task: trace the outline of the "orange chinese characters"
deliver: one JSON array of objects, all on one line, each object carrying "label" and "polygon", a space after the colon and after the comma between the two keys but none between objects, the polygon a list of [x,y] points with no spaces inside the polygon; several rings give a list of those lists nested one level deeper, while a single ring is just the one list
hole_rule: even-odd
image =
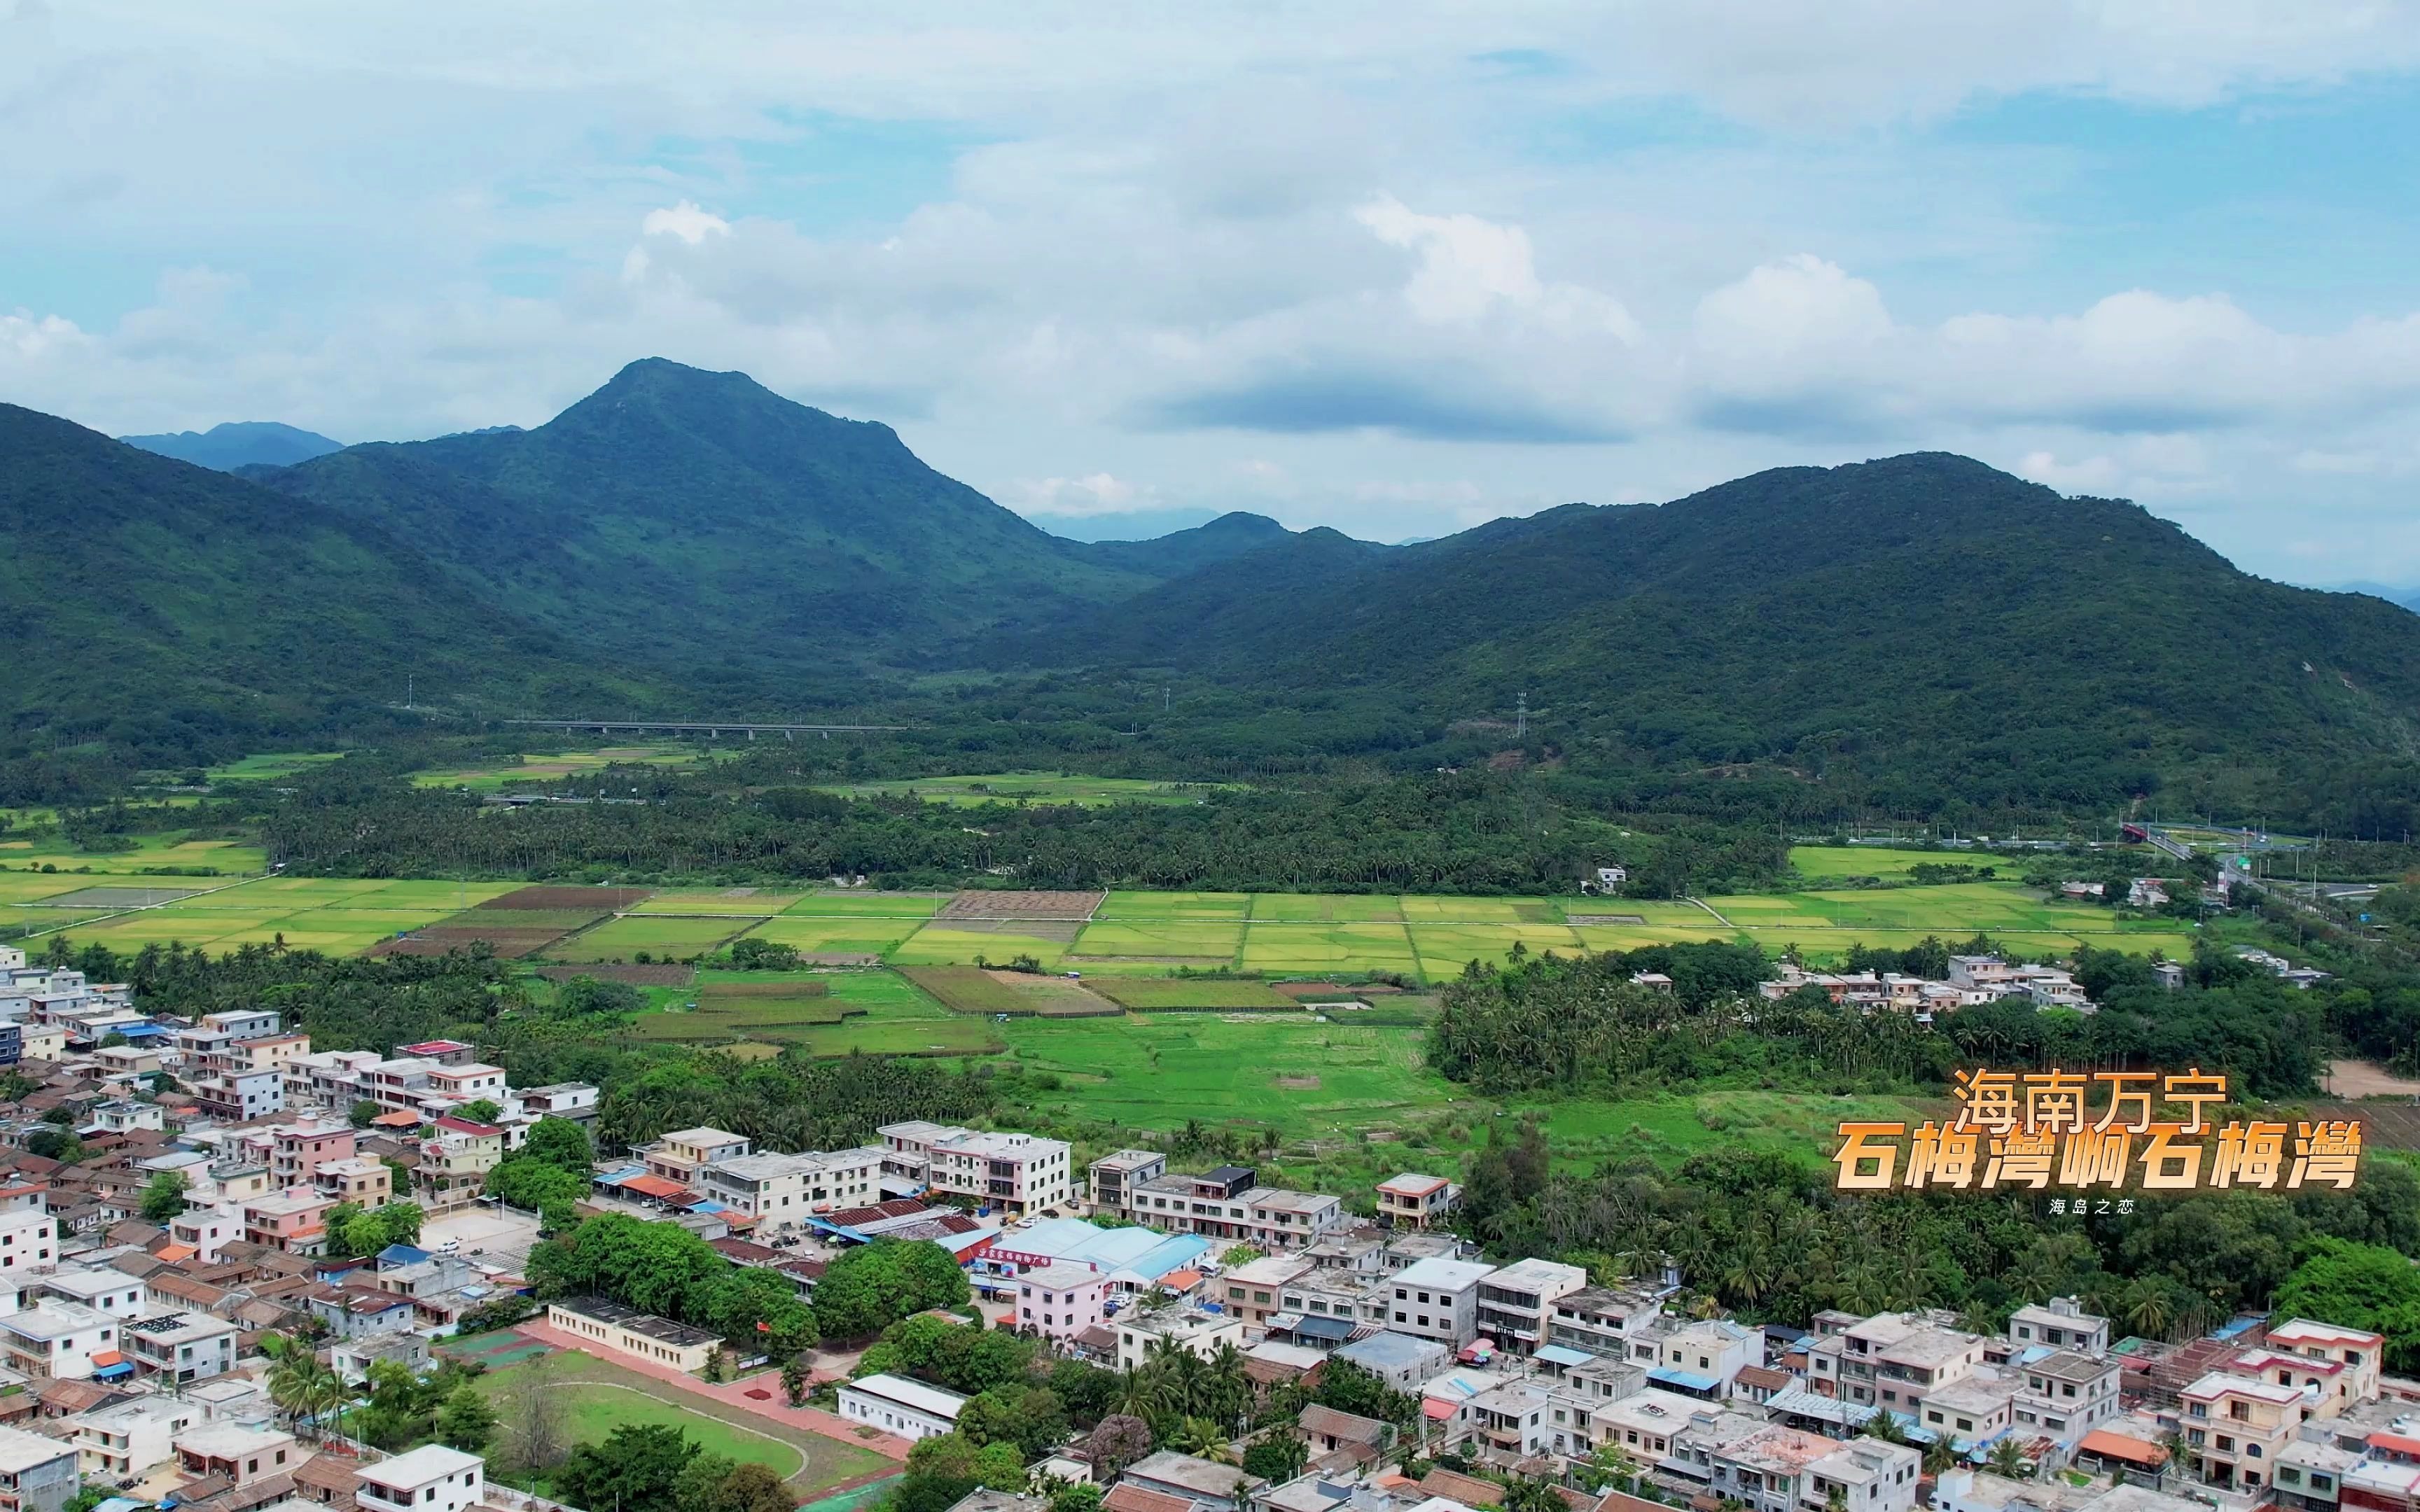
[{"label": "orange chinese characters", "polygon": [[2125,1183],[2130,1137],[2124,1131],[2084,1130],[2065,1136],[2061,1152],[2056,1182],[2063,1187],[2086,1187],[2098,1184],[2121,1188]]},{"label": "orange chinese characters", "polygon": [[2198,1184],[2204,1147],[2191,1140],[2191,1129],[2173,1123],[2154,1124],[2139,1161],[2143,1168],[2141,1185],[2146,1191],[2190,1190]]},{"label": "orange chinese characters", "polygon": [[2203,1112],[2205,1105],[2226,1103],[2227,1095],[2227,1081],[2225,1075],[2201,1073],[2196,1065],[2186,1072],[2167,1075],[2164,1080],[2164,1102],[2191,1107],[2191,1117],[2181,1129],[2182,1134],[2193,1135],[2201,1134],[2205,1126]]},{"label": "orange chinese characters", "polygon": [[2210,1185],[2221,1188],[2242,1185],[2269,1189],[2275,1187],[2284,1175],[2286,1123],[2258,1121],[2249,1123],[2230,1121],[2221,1130],[2216,1153],[2210,1174]]},{"label": "orange chinese characters", "polygon": [[2153,1120],[2153,1103],[2160,1080],[2158,1072],[2096,1072],[2095,1080],[2109,1088],[2109,1103],[2093,1128],[2104,1132],[2120,1125],[2133,1134],[2148,1133]]},{"label": "orange chinese characters", "polygon": [[2024,1186],[2039,1190],[2050,1184],[2057,1136],[2046,1131],[2015,1131],[1989,1141],[1990,1155],[1982,1183],[1983,1187]]},{"label": "orange chinese characters", "polygon": [[1974,1184],[1977,1175],[1978,1134],[1928,1121],[1916,1130],[1904,1184],[1912,1188],[1931,1184],[1964,1189]]},{"label": "orange chinese characters", "polygon": [[1839,1170],[1835,1183],[1838,1190],[1886,1190],[1891,1187],[1896,1171],[1900,1141],[1907,1133],[1904,1122],[1841,1122],[1837,1130],[1843,1142],[1833,1158]]},{"label": "orange chinese characters", "polygon": [[2290,1188],[2324,1184],[2342,1189],[2354,1185],[2362,1145],[2362,1129],[2357,1119],[2295,1123],[2294,1159],[2287,1185]]},{"label": "orange chinese characters", "polygon": [[1953,1127],[1962,1131],[2006,1132],[2020,1125],[2022,1111],[2017,1099],[2017,1082],[2013,1073],[1979,1069],[1957,1071],[1953,1094],[1962,1103]]},{"label": "orange chinese characters", "polygon": [[2047,1072],[2027,1074],[2024,1078],[2025,1089],[2024,1127],[2031,1131],[2042,1131],[2056,1134],[2085,1128],[2087,1079],[2084,1073],[2064,1072],[2054,1067]]}]

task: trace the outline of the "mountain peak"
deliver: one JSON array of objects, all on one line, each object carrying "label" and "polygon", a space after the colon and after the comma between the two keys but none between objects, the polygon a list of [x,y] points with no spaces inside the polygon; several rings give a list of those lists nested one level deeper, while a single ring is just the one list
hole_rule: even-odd
[{"label": "mountain peak", "polygon": [[342,449],[342,443],[317,433],[276,422],[232,422],[217,424],[207,432],[187,431],[150,435],[131,435],[117,438],[126,443],[147,451],[225,472],[249,465],[288,466]]}]

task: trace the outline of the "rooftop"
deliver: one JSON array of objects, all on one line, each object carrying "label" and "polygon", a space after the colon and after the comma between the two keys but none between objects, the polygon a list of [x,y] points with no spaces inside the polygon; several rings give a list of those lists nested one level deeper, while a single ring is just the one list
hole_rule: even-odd
[{"label": "rooftop", "polygon": [[841,1383],[841,1390],[853,1390],[891,1400],[954,1422],[959,1411],[970,1398],[957,1393],[889,1373],[879,1373]]},{"label": "rooftop", "polygon": [[1240,1469],[1170,1451],[1159,1451],[1126,1468],[1125,1475],[1173,1485],[1197,1495],[1230,1500],[1252,1478]]},{"label": "rooftop", "polygon": [[441,1444],[428,1444],[374,1464],[356,1467],[361,1479],[383,1486],[400,1489],[417,1489],[470,1470],[484,1470],[485,1459]]},{"label": "rooftop", "polygon": [[1459,1261],[1437,1257],[1419,1260],[1397,1273],[1393,1279],[1397,1286],[1457,1292],[1474,1286],[1497,1269],[1484,1263]]},{"label": "rooftop", "polygon": [[64,1457],[73,1457],[77,1452],[73,1444],[10,1427],[0,1426],[0,1473],[19,1474]]}]

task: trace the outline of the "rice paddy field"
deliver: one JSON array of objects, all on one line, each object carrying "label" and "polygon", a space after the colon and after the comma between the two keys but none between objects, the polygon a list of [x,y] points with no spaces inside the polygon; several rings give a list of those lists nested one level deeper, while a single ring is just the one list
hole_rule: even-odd
[{"label": "rice paddy field", "polygon": [[730,758],[737,750],[696,744],[650,744],[525,755],[518,761],[487,762],[456,768],[434,769],[412,774],[411,781],[418,786],[465,789],[474,792],[497,792],[551,782],[567,777],[598,771],[611,764],[687,765]]},{"label": "rice paddy field", "polygon": [[1796,846],[1790,851],[1791,867],[1802,877],[1816,882],[1870,876],[1887,881],[1905,878],[1916,865],[1941,865],[1998,866],[2005,873],[2012,864],[1987,852],[1951,850],[1932,851],[1864,845],[1847,846]]},{"label": "rice paddy field", "polygon": [[828,786],[823,791],[852,797],[904,796],[955,806],[975,806],[995,802],[1094,806],[1115,803],[1189,804],[1200,802],[1208,792],[1233,784],[1175,783],[1081,775],[1029,772],[925,778]]}]

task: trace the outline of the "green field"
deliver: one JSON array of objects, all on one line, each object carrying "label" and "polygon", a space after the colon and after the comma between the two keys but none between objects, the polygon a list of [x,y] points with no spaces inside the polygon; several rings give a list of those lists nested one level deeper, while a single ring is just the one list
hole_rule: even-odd
[{"label": "green field", "polygon": [[225,781],[270,781],[292,777],[311,769],[341,759],[345,752],[285,752],[249,755],[234,763],[207,769],[206,779],[213,784]]},{"label": "green field", "polygon": [[1858,845],[1854,846],[1793,846],[1789,853],[1790,865],[1800,876],[1814,881],[1869,876],[1885,880],[1903,879],[1916,865],[1960,865],[2000,868],[2004,875],[2012,873],[2009,859],[1983,851],[1966,850],[1932,851]]},{"label": "green field", "polygon": [[[579,1351],[562,1351],[540,1360],[490,1370],[474,1382],[508,1425],[515,1419],[522,1392],[546,1390],[562,1408],[567,1437],[578,1443],[600,1443],[616,1426],[675,1426],[708,1453],[767,1465],[783,1476],[791,1490],[801,1496],[887,1469],[892,1463],[869,1450],[782,1423],[759,1417]],[[783,1399],[776,1381],[772,1400]],[[544,1493],[541,1483],[524,1485]]]},{"label": "green field", "polygon": [[418,786],[467,789],[475,792],[494,792],[551,782],[563,778],[597,771],[612,764],[682,766],[705,761],[725,760],[737,754],[734,748],[657,744],[602,748],[585,750],[525,755],[516,762],[510,760],[476,764],[456,768],[433,769],[411,774],[411,781]]},{"label": "green field", "polygon": [[630,962],[643,951],[652,958],[685,959],[710,953],[751,924],[748,918],[672,917],[632,914],[620,916],[553,944],[541,953],[545,960],[564,963]]},{"label": "green field", "polygon": [[13,834],[0,841],[0,865],[16,872],[49,864],[61,873],[87,870],[100,874],[136,875],[152,867],[206,868],[228,877],[258,874],[267,869],[265,853],[259,846],[221,839],[194,839],[178,830],[126,837],[134,848],[121,851],[90,851],[79,847],[56,829],[35,835]]},{"label": "green field", "polygon": [[1241,920],[1247,917],[1253,903],[1252,896],[1246,893],[1110,891],[1094,916],[1095,922],[1140,922],[1184,920]]},{"label": "green field", "polygon": [[1069,774],[1008,773],[928,778],[828,786],[822,790],[853,797],[912,795],[922,800],[959,806],[974,806],[995,802],[1094,806],[1125,802],[1191,804],[1201,801],[1206,794],[1227,784],[1186,784]]}]

